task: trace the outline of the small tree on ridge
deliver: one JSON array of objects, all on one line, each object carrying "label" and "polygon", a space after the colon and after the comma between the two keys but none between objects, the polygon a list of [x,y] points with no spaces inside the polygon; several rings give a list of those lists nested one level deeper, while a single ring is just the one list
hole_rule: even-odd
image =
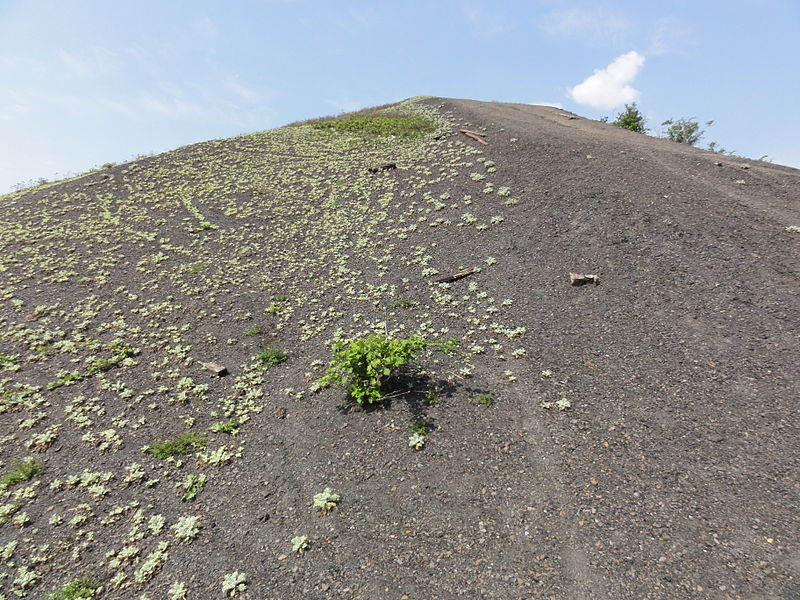
[{"label": "small tree on ridge", "polygon": [[616,120],[610,123],[611,125],[639,133],[643,134],[647,132],[646,121],[645,117],[639,110],[636,103],[625,104],[625,109],[617,115]]}]

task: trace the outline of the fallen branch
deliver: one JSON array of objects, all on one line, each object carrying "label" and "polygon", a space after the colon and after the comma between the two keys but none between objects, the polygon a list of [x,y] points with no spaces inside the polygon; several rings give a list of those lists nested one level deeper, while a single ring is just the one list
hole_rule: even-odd
[{"label": "fallen branch", "polygon": [[387,170],[392,170],[397,168],[396,163],[390,162],[392,163],[387,163],[380,165],[368,168],[368,171],[372,173],[376,173],[380,171]]},{"label": "fallen branch", "polygon": [[453,282],[473,274],[477,272],[474,268],[469,268],[464,270],[453,273],[435,278],[433,282],[440,283],[448,283]]},{"label": "fallen branch", "polygon": [[480,134],[476,133],[466,130],[460,130],[461,133],[474,140],[484,145],[488,145],[488,142],[480,136],[486,134]]}]

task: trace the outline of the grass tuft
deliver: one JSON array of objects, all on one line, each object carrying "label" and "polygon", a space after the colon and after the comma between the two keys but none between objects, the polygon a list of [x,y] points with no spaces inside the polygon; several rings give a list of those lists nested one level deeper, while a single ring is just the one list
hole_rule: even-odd
[{"label": "grass tuft", "polygon": [[164,440],[153,445],[148,448],[148,452],[153,456],[157,458],[164,459],[177,455],[183,455],[190,454],[206,446],[207,442],[204,437],[192,432],[187,432],[169,440]]},{"label": "grass tuft", "polygon": [[41,472],[43,466],[41,462],[31,458],[29,458],[16,464],[13,470],[7,473],[0,478],[0,492],[16,484],[31,480]]}]

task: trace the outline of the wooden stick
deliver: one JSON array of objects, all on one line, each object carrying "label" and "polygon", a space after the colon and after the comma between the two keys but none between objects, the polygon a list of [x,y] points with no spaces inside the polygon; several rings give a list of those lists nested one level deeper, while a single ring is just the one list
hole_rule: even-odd
[{"label": "wooden stick", "polygon": [[449,283],[463,278],[475,273],[477,271],[473,268],[470,268],[454,273],[447,275],[441,276],[434,279],[434,282],[439,283]]},{"label": "wooden stick", "polygon": [[482,136],[480,137],[485,137],[488,135],[484,132],[479,132],[471,130],[461,129],[460,132],[465,133],[469,133],[475,135]]},{"label": "wooden stick", "polygon": [[477,135],[467,131],[463,130],[461,130],[462,133],[468,137],[484,145],[488,145],[488,142],[481,137]]}]

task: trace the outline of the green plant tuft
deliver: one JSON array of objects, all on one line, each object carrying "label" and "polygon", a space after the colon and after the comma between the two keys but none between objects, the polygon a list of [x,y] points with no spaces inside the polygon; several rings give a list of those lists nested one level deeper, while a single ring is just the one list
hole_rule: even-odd
[{"label": "green plant tuft", "polygon": [[409,430],[414,433],[424,436],[428,434],[433,426],[432,423],[424,419],[419,419],[413,423],[409,425]]},{"label": "green plant tuft", "polygon": [[494,401],[491,395],[487,394],[481,394],[476,397],[476,402],[485,406],[490,407],[494,405]]},{"label": "green plant tuft", "polygon": [[147,451],[153,456],[157,458],[164,459],[177,455],[183,455],[190,454],[206,446],[207,442],[204,437],[193,432],[186,432],[170,440],[164,440],[149,447]]},{"label": "green plant tuft", "polygon": [[282,350],[266,347],[256,356],[256,360],[262,365],[273,366],[285,362],[288,358],[288,354]]},{"label": "green plant tuft", "polygon": [[94,598],[97,591],[101,584],[96,580],[88,578],[82,578],[73,581],[67,584],[59,590],[50,594],[46,600],[86,600]]},{"label": "green plant tuft", "polygon": [[32,479],[40,473],[43,467],[42,462],[29,458],[23,461],[16,463],[13,470],[7,473],[0,478],[0,492],[12,486]]}]

